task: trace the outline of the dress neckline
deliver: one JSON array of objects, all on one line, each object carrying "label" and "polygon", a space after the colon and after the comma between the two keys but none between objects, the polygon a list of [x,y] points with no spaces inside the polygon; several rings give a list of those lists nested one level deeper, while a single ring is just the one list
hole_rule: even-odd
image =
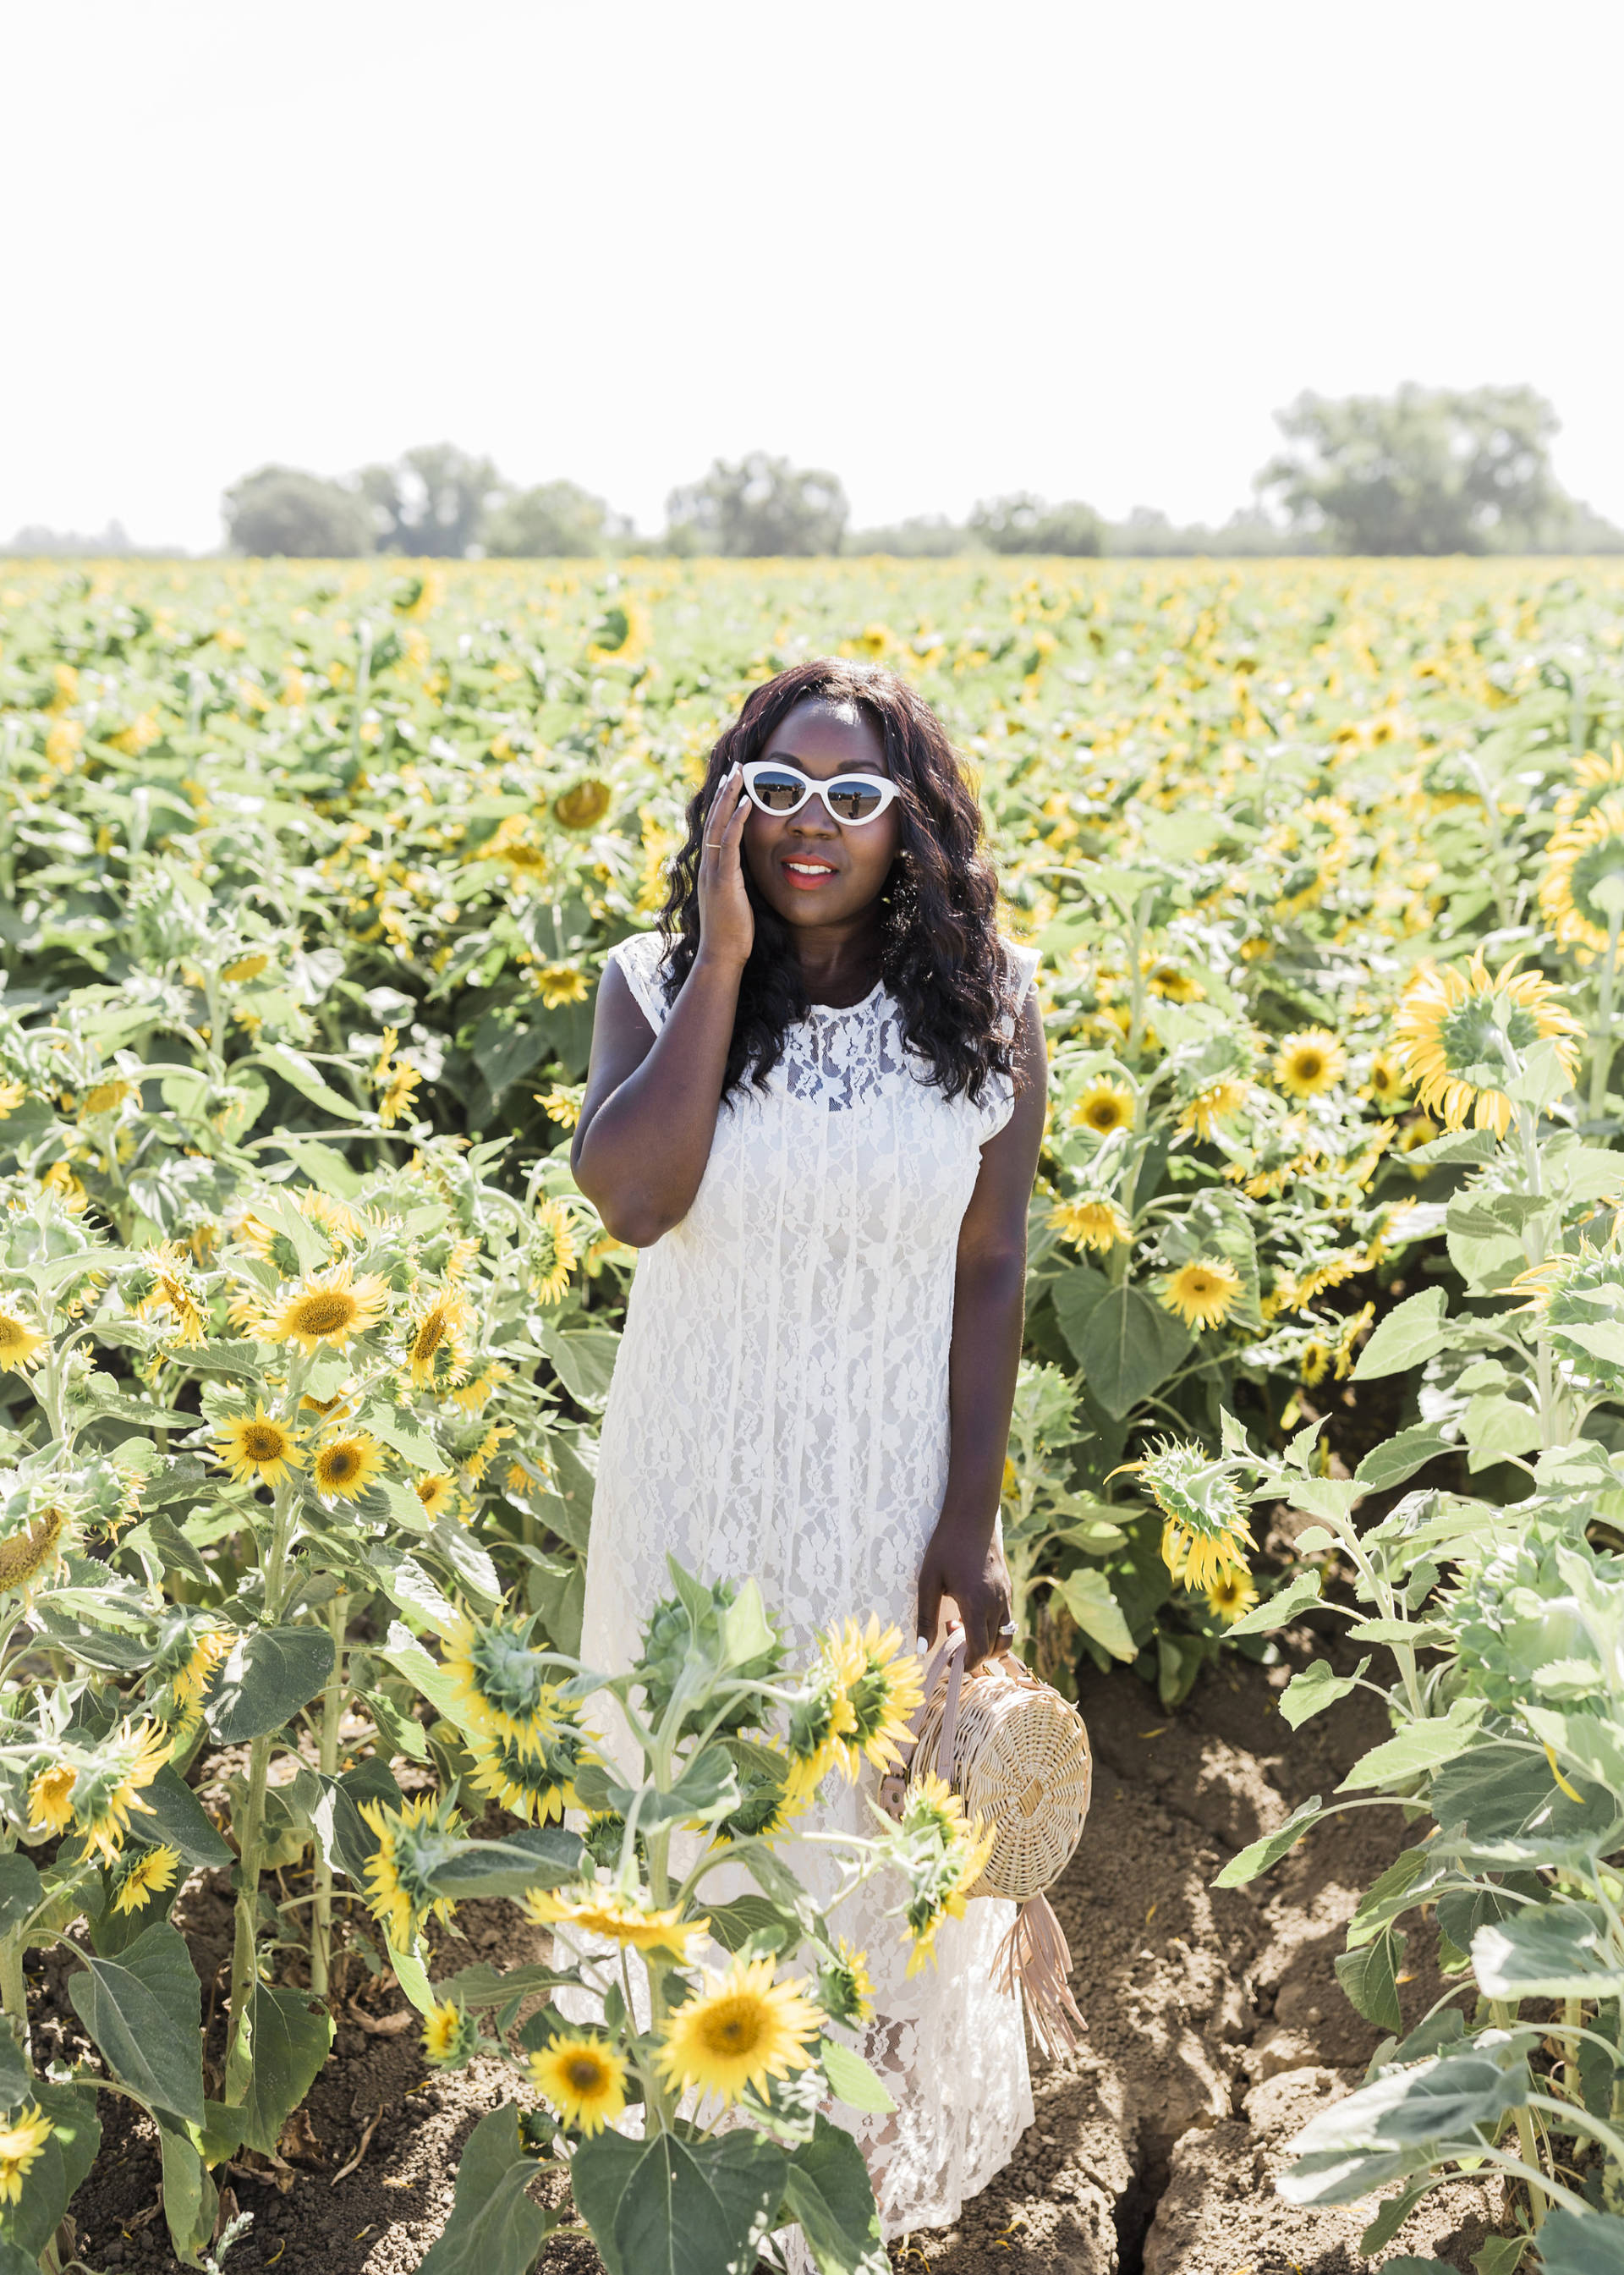
[{"label": "dress neckline", "polygon": [[884,990],[886,983],[882,976],[864,997],[850,1005],[835,1006],[808,1001],[808,1015],[828,1018],[844,1017],[865,1009],[873,1003]]}]

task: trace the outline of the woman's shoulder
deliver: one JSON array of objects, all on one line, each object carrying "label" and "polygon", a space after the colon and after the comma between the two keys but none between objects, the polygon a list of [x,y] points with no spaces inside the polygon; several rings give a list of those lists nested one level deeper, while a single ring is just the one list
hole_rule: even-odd
[{"label": "woman's shoulder", "polygon": [[605,964],[617,968],[650,1024],[657,1029],[662,1024],[669,1006],[667,993],[667,942],[657,929],[630,935],[610,949]]}]

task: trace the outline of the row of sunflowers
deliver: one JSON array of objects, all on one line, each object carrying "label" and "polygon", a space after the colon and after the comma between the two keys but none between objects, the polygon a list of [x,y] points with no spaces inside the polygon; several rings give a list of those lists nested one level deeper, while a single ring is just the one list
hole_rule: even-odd
[{"label": "row of sunflowers", "polygon": [[[839,564],[623,564],[617,569],[13,565],[0,589],[0,1680],[1,2275],[70,2257],[63,2219],[97,2151],[99,2091],[135,2098],[160,2128],[169,2233],[184,2264],[219,2249],[221,2160],[270,2157],[329,2052],[335,1996],[387,1968],[420,2008],[432,2060],[501,2052],[522,2094],[475,2134],[436,2271],[493,2233],[522,2268],[559,2219],[525,2193],[538,2160],[563,2165],[607,2265],[646,2264],[676,2204],[705,2202],[716,2266],[797,2221],[824,2269],[857,2269],[879,2239],[862,2159],[820,2105],[887,2105],[855,2048],[867,1976],[774,1848],[821,1777],[891,1759],[918,1679],[894,1636],[838,1621],[796,1668],[757,1591],[674,1570],[633,1674],[608,1682],[577,1657],[596,1446],[631,1268],[567,1168],[603,953],[653,918],[704,752],[748,685],[809,652],[859,655],[906,673],[940,711],[977,771],[1013,933],[1037,943],[1053,1075],[1003,1522],[1024,1651],[1064,1689],[1085,1659],[1130,1667],[1175,1709],[1221,1647],[1270,1659],[1289,1619],[1346,1620],[1351,1640],[1284,1693],[1293,1723],[1371,1680],[1363,1643],[1392,1652],[1394,1742],[1360,1767],[1350,1802],[1435,1810],[1441,1836],[1356,1920],[1344,1980],[1362,2010],[1394,2022],[1405,1904],[1434,1906],[1469,1999],[1388,2047],[1341,2140],[1307,2145],[1303,2188],[1421,2187],[1461,2155],[1509,2157],[1530,2242],[1564,2275],[1619,2214],[1624,1666],[1612,1635],[1624,1362],[1613,1207],[1624,1188],[1613,1064],[1624,865],[1624,629],[1616,571],[1574,565]],[[847,1864],[891,1874],[917,1962],[981,1871],[987,1833],[928,1783]],[[456,1905],[505,1895],[553,1931],[551,1963],[436,1979],[433,1928]],[[173,1908],[188,1876],[223,1870],[237,1891],[229,1990],[211,2029]],[[95,2067],[43,2056],[23,1954],[57,1950]],[[1561,1939],[1568,1972],[1499,1962],[1519,1935]],[[1310,1514],[1283,1569],[1256,1511]],[[601,2024],[570,2024],[552,1994],[597,1984]],[[756,1892],[706,1904],[702,1882],[724,1861]],[[641,2101],[643,2140],[608,2122]]]}]

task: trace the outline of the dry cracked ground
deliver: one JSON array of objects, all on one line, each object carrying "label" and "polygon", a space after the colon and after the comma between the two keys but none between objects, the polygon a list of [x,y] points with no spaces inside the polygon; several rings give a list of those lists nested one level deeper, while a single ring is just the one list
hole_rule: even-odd
[{"label": "dry cracked ground", "polygon": [[[947,2275],[1347,2275],[1372,2265],[1357,2247],[1373,2206],[1313,2212],[1293,2210],[1273,2192],[1292,2136],[1314,2109],[1359,2082],[1378,2037],[1348,2007],[1333,1971],[1356,1898],[1402,1844],[1397,1811],[1364,1809],[1332,1820],[1265,1880],[1238,1892],[1211,1887],[1223,1861],[1312,1792],[1329,1794],[1356,1756],[1386,1731],[1378,1701],[1356,1698],[1293,1734],[1274,1711],[1280,1689],[1314,1645],[1296,1633],[1273,1669],[1231,1660],[1207,1671],[1184,1709],[1169,1717],[1131,1676],[1090,1682],[1082,1702],[1096,1754],[1095,1803],[1081,1848],[1054,1896],[1076,1961],[1076,1992],[1091,2029],[1083,2051],[1060,2066],[1033,2065],[1037,2119],[1009,2163],[949,2232],[923,2232],[893,2244],[894,2267]],[[398,1992],[348,2009],[332,2062],[285,2147],[284,2170],[222,2175],[253,2226],[228,2259],[228,2275],[278,2266],[288,2275],[411,2275],[444,2219],[461,2142],[502,2088],[500,2073],[427,2074]],[[88,2268],[149,2275],[175,2267],[156,2210],[157,2158],[139,2122],[120,2129],[109,2097],[107,2153],[78,2206],[78,2251]],[[1460,2181],[1430,2200],[1380,2256],[1432,2255],[1462,2271],[1500,2218],[1499,2187]],[[526,1955],[537,1931],[487,1909],[472,1947],[452,1943],[445,1961]],[[186,1919],[207,1970],[224,1956],[225,1912],[216,1893],[196,1890]],[[579,2239],[556,2238],[541,2264],[546,2275],[598,2275],[598,2256]],[[1402,1998],[1416,2020],[1439,1988],[1419,1935]],[[64,2001],[63,2050],[70,2051],[73,2020]]]}]

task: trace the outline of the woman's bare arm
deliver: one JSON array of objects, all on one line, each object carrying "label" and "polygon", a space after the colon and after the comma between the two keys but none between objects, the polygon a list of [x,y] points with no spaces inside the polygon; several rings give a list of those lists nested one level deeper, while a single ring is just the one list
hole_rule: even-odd
[{"label": "woman's bare arm", "polygon": [[610,966],[599,992],[586,1092],[570,1152],[577,1181],[615,1237],[634,1247],[648,1247],[686,1214],[699,1190],[712,1147],[742,974],[753,939],[753,916],[744,884],[739,847],[748,808],[736,772],[722,786],[707,822],[699,875],[700,940],[698,956],[657,1037],[618,971]]},{"label": "woman's bare arm", "polygon": [[941,1512],[921,1564],[918,1592],[918,1633],[933,1644],[942,1595],[952,1596],[967,1630],[966,1667],[1008,1646],[998,1629],[1010,1616],[1009,1575],[993,1539],[1023,1336],[1027,1216],[1043,1134],[1047,1063],[1036,990],[1028,992],[1017,1042],[1017,1093],[1011,1120],[982,1149],[980,1173],[959,1232],[949,1364],[950,1448],[948,1476]]}]

